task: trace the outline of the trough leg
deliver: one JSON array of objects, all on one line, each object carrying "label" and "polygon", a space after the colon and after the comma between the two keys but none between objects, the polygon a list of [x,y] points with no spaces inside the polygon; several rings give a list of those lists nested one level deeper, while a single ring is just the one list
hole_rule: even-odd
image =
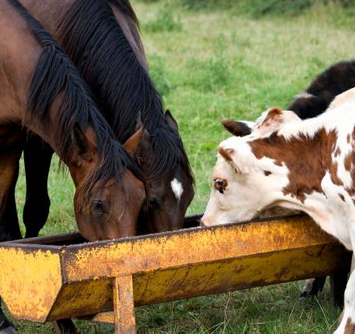
[{"label": "trough leg", "polygon": [[136,334],[135,312],[134,307],[133,284],[132,276],[130,275],[128,276],[123,276],[115,278],[114,282],[113,295],[114,304],[115,324],[115,334]]},{"label": "trough leg", "polygon": [[64,319],[60,320],[57,320],[52,322],[53,325],[57,334],[77,334],[79,333],[76,328],[75,325],[71,319]]}]

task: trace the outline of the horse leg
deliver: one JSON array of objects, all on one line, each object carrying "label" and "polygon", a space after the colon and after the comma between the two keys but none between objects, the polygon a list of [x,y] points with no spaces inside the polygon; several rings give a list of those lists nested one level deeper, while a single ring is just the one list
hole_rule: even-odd
[{"label": "horse leg", "polygon": [[49,170],[53,151],[48,144],[44,142],[40,137],[32,135],[25,144],[24,153],[24,160],[26,176],[26,200],[23,213],[23,220],[26,227],[26,238],[31,237],[36,237],[48,218],[50,203],[47,186]]},{"label": "horse leg", "polygon": [[[48,177],[53,151],[49,145],[44,142],[40,137],[32,135],[25,144],[24,151],[24,160],[26,176],[26,200],[23,215],[23,220],[26,227],[26,238],[38,236],[39,231],[45,224],[49,214],[50,200],[48,194]],[[57,333],[77,333],[75,326],[70,319],[53,322]]]},{"label": "horse leg", "polygon": [[16,331],[12,324],[8,321],[2,311],[1,310],[0,317],[0,334],[16,334]]},{"label": "horse leg", "polygon": [[[20,145],[15,147],[4,149],[0,152],[0,241],[19,239],[21,238],[21,233],[19,228],[14,194],[16,182],[18,177],[19,165],[19,161],[21,154],[22,148]],[[16,333],[14,326],[6,318],[1,308],[0,309],[0,334],[12,334]],[[0,302],[1,304],[1,297]]]}]

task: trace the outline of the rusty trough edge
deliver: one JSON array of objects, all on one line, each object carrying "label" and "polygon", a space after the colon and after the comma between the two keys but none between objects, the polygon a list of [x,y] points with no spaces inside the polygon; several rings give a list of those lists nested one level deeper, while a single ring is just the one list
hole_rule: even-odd
[{"label": "rusty trough edge", "polygon": [[[196,255],[204,252],[190,254],[188,258],[184,257],[182,262],[174,258],[176,265],[165,259],[171,252],[172,257],[176,248],[175,244],[177,240],[181,243],[188,242],[192,243],[196,241],[192,236],[197,235],[196,238],[207,239],[201,233],[212,236],[216,233],[222,234],[226,234],[229,230],[234,232],[237,228],[237,233],[242,234],[244,230],[270,227],[275,221],[280,227],[285,226],[292,230],[292,225],[301,223],[304,229],[309,227],[304,225],[310,224],[310,234],[308,237],[315,243],[319,236],[319,244],[326,243],[333,241],[338,243],[334,238],[327,234],[307,216],[303,215],[279,217],[271,219],[266,219],[253,221],[254,225],[247,222],[239,224],[222,225],[213,227],[193,228],[176,231],[136,237],[67,246],[61,250],[64,260],[64,268],[65,266],[64,278],[65,282],[75,281],[75,272],[82,271],[85,264],[90,270],[83,272],[80,280],[93,279],[101,275],[94,274],[97,266],[92,267],[91,261],[96,257],[100,258],[104,261],[106,256],[108,257],[105,263],[110,264],[110,267],[114,267],[111,276],[109,271],[102,267],[106,277],[114,277],[132,274],[142,271],[158,269],[162,267],[169,268],[181,265],[185,265],[193,258],[194,263],[198,263],[197,256],[203,257],[202,263],[206,261],[204,255]],[[140,255],[140,248],[143,244],[146,248],[145,252],[146,256]],[[214,241],[220,243],[220,239],[214,237]],[[156,248],[162,243],[162,250]],[[159,250],[165,252],[163,256]],[[118,266],[120,269],[119,273],[117,270]],[[269,251],[265,248],[265,253]],[[167,250],[164,248],[168,245]],[[92,274],[89,273],[91,269]]]}]

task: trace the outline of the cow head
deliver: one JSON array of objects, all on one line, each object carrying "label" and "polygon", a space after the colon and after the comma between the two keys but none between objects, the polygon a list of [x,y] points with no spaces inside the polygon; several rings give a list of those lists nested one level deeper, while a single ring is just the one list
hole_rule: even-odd
[{"label": "cow head", "polygon": [[258,138],[266,138],[286,124],[301,121],[292,111],[283,111],[278,108],[272,108],[265,112],[256,122],[251,134],[243,137],[232,137],[220,143],[217,156],[217,162],[212,174],[212,188],[210,198],[204,215],[202,218],[202,224],[208,226],[238,222],[252,219],[267,208],[278,204],[277,201],[280,196],[281,189],[288,184],[287,172],[287,168],[281,164],[277,163],[272,159],[264,157],[260,159],[256,157],[250,144]]}]

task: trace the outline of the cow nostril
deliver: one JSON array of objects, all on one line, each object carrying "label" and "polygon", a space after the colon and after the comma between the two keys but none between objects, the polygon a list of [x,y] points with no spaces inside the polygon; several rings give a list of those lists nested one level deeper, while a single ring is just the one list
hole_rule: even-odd
[{"label": "cow nostril", "polygon": [[209,226],[208,220],[206,218],[202,217],[200,221],[200,226],[205,227]]}]

